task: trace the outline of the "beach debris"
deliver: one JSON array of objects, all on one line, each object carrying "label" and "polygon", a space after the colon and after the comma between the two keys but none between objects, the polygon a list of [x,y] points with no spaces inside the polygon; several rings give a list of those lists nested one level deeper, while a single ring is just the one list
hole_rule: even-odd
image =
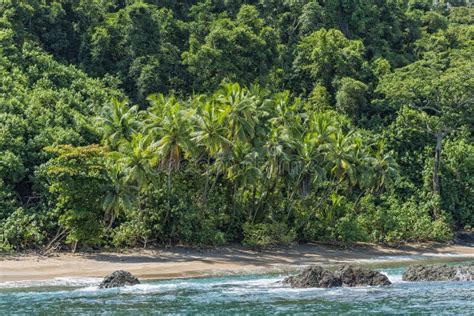
[{"label": "beach debris", "polygon": [[364,268],[350,265],[339,266],[334,273],[329,270],[317,265],[313,265],[304,269],[298,274],[287,278],[283,280],[283,283],[288,284],[294,288],[327,288],[336,287],[377,286],[390,285],[391,283],[387,276],[379,272]]},{"label": "beach debris", "polygon": [[441,265],[418,265],[410,266],[405,272],[401,278],[405,281],[412,281],[416,282],[425,281],[474,281],[474,262],[455,266]]},{"label": "beach debris", "polygon": [[122,287],[128,285],[133,285],[140,284],[140,281],[128,271],[121,270],[117,270],[112,273],[104,278],[104,280],[100,283],[99,288],[109,288]]}]

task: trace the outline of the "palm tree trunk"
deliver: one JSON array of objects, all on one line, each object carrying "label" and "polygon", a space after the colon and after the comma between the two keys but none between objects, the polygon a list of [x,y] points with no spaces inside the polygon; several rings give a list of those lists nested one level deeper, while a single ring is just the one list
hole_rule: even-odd
[{"label": "palm tree trunk", "polygon": [[[249,209],[249,212],[250,218],[248,219],[252,218],[252,224],[254,224],[255,218],[258,212],[258,210],[256,207],[255,203],[256,199],[257,186],[255,183],[253,186],[253,190],[252,197]],[[252,210],[256,209],[255,210],[255,211]],[[253,217],[252,215],[253,212]]]},{"label": "palm tree trunk", "polygon": [[206,179],[205,184],[203,196],[204,205],[207,206],[208,195],[208,191],[210,178],[210,156],[208,156],[207,163]]},{"label": "palm tree trunk", "polygon": [[171,208],[171,175],[172,171],[171,166],[172,166],[171,155],[170,155],[168,163],[168,177],[167,181],[168,193],[168,207]]},{"label": "palm tree trunk", "polygon": [[220,169],[218,164],[217,167],[217,168],[215,176],[215,181],[214,179],[213,183],[208,192],[209,195],[213,190],[217,184],[220,174]]},{"label": "palm tree trunk", "polygon": [[[440,184],[439,173],[441,158],[442,147],[442,143],[443,139],[446,134],[444,131],[438,131],[436,134],[436,142],[434,162],[433,173],[432,186],[433,184],[433,191],[434,195],[439,196],[440,194]],[[434,219],[438,219],[439,215],[439,208],[436,204],[433,209],[433,215]]]},{"label": "palm tree trunk", "polygon": [[294,196],[299,189],[300,187],[303,175],[304,174],[300,174],[296,182],[295,187],[292,191],[292,192],[289,198],[289,203],[287,215],[287,221],[288,221],[292,211],[293,207],[293,200]]},{"label": "palm tree trunk", "polygon": [[231,228],[234,223],[234,221],[236,214],[237,200],[236,202],[237,188],[237,181],[233,184],[232,203],[232,210],[230,222],[227,230],[227,234],[229,232]]},{"label": "palm tree trunk", "polygon": [[438,195],[440,194],[440,187],[439,172],[441,156],[442,146],[442,141],[444,136],[444,132],[438,132],[436,135],[435,160],[434,158],[433,182],[433,192]]},{"label": "palm tree trunk", "polygon": [[362,191],[357,197],[353,207],[357,214],[358,212],[358,208],[361,200],[364,195],[365,193],[366,195],[366,191]]},{"label": "palm tree trunk", "polygon": [[262,195],[262,198],[260,199],[262,202],[263,203],[259,203],[255,206],[257,212],[261,212],[260,211],[265,209],[268,203],[270,196],[273,196],[275,188],[277,184],[278,179],[274,179],[269,181],[269,185],[266,186],[266,190],[265,191]]},{"label": "palm tree trunk", "polygon": [[[342,182],[342,180],[341,180],[332,186],[328,187],[328,188],[324,194],[319,200],[316,206],[315,205],[315,209],[319,208],[325,200],[326,201],[329,197],[330,193],[334,191]],[[312,220],[315,214],[314,211],[303,223],[299,225],[297,231],[301,230],[310,220]]]}]

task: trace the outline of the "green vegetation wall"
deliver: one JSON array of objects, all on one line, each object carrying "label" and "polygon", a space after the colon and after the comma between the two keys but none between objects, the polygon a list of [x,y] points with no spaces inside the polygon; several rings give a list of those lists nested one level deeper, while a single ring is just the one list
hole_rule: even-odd
[{"label": "green vegetation wall", "polygon": [[357,241],[392,242],[450,239],[455,230],[474,226],[474,156],[473,141],[474,111],[474,33],[472,4],[462,1],[389,0],[349,1],[200,0],[184,1],[126,0],[5,0],[0,2],[0,249],[72,247],[141,246],[151,244],[218,244],[237,241],[256,248],[302,241],[352,242]]}]

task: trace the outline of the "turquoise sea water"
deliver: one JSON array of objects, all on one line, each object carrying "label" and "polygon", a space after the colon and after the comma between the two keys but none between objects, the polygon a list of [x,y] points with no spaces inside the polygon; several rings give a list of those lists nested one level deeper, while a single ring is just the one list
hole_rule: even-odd
[{"label": "turquoise sea water", "polygon": [[54,315],[61,314],[120,314],[129,315],[160,314],[181,314],[220,315],[243,314],[250,315],[301,314],[431,314],[474,315],[474,282],[446,282],[416,283],[404,282],[400,279],[405,268],[391,268],[389,269],[378,269],[389,276],[394,285],[386,287],[370,287],[323,289],[292,289],[279,282],[287,275],[283,274],[230,276],[160,281],[145,281],[140,285],[118,289],[98,290],[96,285],[101,279],[57,279],[53,281],[0,282],[0,315],[29,314]]}]

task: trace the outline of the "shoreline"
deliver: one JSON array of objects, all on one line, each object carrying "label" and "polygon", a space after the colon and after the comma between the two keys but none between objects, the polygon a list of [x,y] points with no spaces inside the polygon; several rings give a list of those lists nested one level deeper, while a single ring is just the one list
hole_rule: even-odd
[{"label": "shoreline", "polygon": [[254,251],[238,246],[221,247],[210,249],[195,249],[179,248],[146,250],[136,249],[122,252],[56,253],[46,257],[35,254],[0,255],[0,282],[50,280],[58,278],[101,278],[116,270],[127,270],[141,279],[167,279],[221,275],[292,271],[311,264],[334,265],[346,263],[383,266],[388,265],[400,265],[418,262],[455,261],[474,260],[474,247],[462,245],[432,244],[410,244],[396,248],[367,244],[359,244],[347,249],[319,244],[305,244],[292,247],[261,251]]}]

